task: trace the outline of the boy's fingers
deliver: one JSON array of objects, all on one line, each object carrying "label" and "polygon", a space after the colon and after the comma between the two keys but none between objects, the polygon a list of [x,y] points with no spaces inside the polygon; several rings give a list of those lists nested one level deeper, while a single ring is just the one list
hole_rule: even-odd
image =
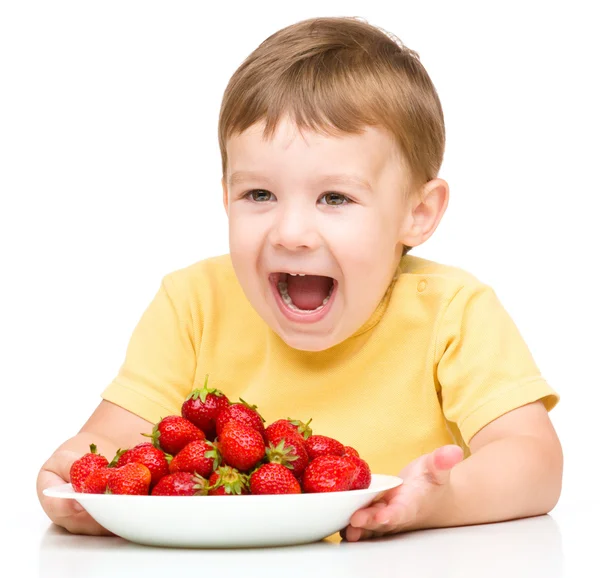
[{"label": "boy's fingers", "polygon": [[44,495],[42,502],[44,510],[50,519],[56,524],[63,527],[71,533],[95,535],[113,535],[95,521],[82,507],[76,500],[72,499],[51,498]]},{"label": "boy's fingers", "polygon": [[61,499],[48,497],[43,494],[44,489],[63,484],[70,480],[70,469],[73,462],[81,456],[75,452],[67,451],[61,451],[54,454],[44,465],[37,478],[37,492],[41,503],[48,516],[53,520],[66,517],[82,511],[82,507],[74,500]]},{"label": "boy's fingers", "polygon": [[364,530],[381,533],[389,532],[396,528],[400,528],[411,523],[414,518],[416,510],[402,502],[398,501],[391,504],[381,504],[381,507],[367,511],[360,511],[351,517],[351,527]]},{"label": "boy's fingers", "polygon": [[350,542],[354,542],[358,541],[367,537],[369,531],[359,528],[352,526],[348,526],[345,530],[343,536],[344,540]]},{"label": "boy's fingers", "polygon": [[53,472],[49,471],[43,471],[39,473],[38,482],[38,491],[42,505],[47,515],[54,521],[58,519],[62,519],[81,512],[83,508],[74,500],[69,499],[51,498],[43,494],[43,489],[48,488],[65,483],[64,479]]},{"label": "boy's fingers", "polygon": [[357,528],[349,526],[341,532],[342,537],[344,541],[351,542],[355,542],[361,540],[367,540],[372,538],[376,538],[384,536],[387,534],[387,530],[375,531],[369,530],[361,528]]},{"label": "boy's fingers", "polygon": [[442,485],[448,482],[450,475],[451,469],[463,459],[464,455],[462,448],[456,445],[447,445],[439,448],[428,455],[425,463],[426,473],[431,482],[438,485]]},{"label": "boy's fingers", "polygon": [[[63,527],[68,531],[74,534],[82,534],[100,536],[112,536],[114,534],[104,528],[99,524],[84,510],[64,518],[58,518],[53,522]],[[73,500],[60,500],[69,502]]]},{"label": "boy's fingers", "polygon": [[66,480],[70,479],[68,475],[70,464],[67,459],[67,465],[63,460],[59,460],[54,463],[49,462],[45,467],[51,467],[53,471],[42,470],[38,476],[37,487],[43,509],[51,520],[56,524],[63,527],[71,533],[94,535],[113,535],[94,520],[75,499],[51,498],[43,494],[43,489],[51,487],[65,483],[65,479],[56,472],[67,473]]},{"label": "boy's fingers", "polygon": [[50,519],[56,524],[75,534],[99,535],[114,535],[99,524],[90,516],[76,500],[72,499],[51,498],[43,494],[44,489],[63,484],[70,480],[70,471],[72,463],[82,455],[75,452],[64,450],[55,453],[44,465],[38,476],[37,483],[37,490],[40,501],[44,510]]},{"label": "boy's fingers", "polygon": [[363,508],[357,511],[352,515],[350,520],[350,524],[355,527],[365,527],[375,516],[379,511],[387,506],[386,502],[381,501],[371,504],[369,507]]},{"label": "boy's fingers", "polygon": [[404,492],[402,485],[385,492],[378,500],[367,506],[356,511],[351,518],[351,523],[355,526],[362,526],[366,521],[374,516],[383,508],[397,499],[400,494]]},{"label": "boy's fingers", "polygon": [[53,498],[45,497],[43,504],[44,510],[50,519],[55,522],[69,518],[82,512],[83,510],[79,504],[74,500],[69,499]]}]

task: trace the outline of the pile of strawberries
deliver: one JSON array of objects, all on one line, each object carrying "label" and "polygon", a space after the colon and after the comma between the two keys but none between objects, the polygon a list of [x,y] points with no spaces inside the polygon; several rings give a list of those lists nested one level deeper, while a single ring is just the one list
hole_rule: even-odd
[{"label": "pile of strawberries", "polygon": [[344,491],[368,488],[371,481],[371,470],[355,449],[325,435],[313,435],[309,420],[306,424],[296,420],[280,419],[265,427],[265,421],[254,406],[242,401],[232,403],[222,391],[208,387],[208,375],[202,389],[194,389],[182,404],[181,416],[169,415],[156,423],[151,434],[144,434],[152,440],[126,450],[119,449],[110,464],[92,443],[89,452],[73,463],[70,472],[72,487],[77,492],[140,495],[190,496],[260,494],[288,494]]}]

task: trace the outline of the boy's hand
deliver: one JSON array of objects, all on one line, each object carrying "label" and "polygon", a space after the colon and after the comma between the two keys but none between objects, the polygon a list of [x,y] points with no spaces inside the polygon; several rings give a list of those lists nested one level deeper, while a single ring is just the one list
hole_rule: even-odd
[{"label": "boy's hand", "polygon": [[68,450],[57,450],[44,465],[40,471],[37,480],[37,491],[42,507],[50,519],[56,524],[75,534],[102,535],[114,535],[101,526],[74,500],[69,499],[51,498],[44,495],[43,489],[69,482],[71,465],[76,459],[80,458],[83,454]]},{"label": "boy's hand", "polygon": [[348,541],[357,541],[413,529],[423,528],[433,526],[432,518],[441,505],[451,499],[449,481],[451,469],[463,459],[463,451],[459,446],[447,445],[418,458],[406,466],[398,476],[404,480],[401,485],[388,491],[377,500],[367,507],[357,511],[352,515],[349,526],[341,532],[343,538]]}]

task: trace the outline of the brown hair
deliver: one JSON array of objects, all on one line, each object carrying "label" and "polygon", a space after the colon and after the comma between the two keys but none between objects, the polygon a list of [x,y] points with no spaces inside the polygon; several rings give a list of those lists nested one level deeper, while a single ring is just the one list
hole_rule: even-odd
[{"label": "brown hair", "polygon": [[330,135],[359,134],[365,126],[378,126],[388,130],[393,137],[409,170],[411,190],[436,177],[442,162],[445,143],[445,130],[442,108],[436,91],[416,52],[407,48],[394,36],[358,18],[346,17],[324,17],[304,20],[279,30],[261,43],[245,60],[231,77],[223,96],[218,129],[223,175],[227,172],[226,143],[229,137],[242,132],[259,121],[265,121],[264,138],[272,137],[281,118],[289,114],[300,130],[308,129]]}]

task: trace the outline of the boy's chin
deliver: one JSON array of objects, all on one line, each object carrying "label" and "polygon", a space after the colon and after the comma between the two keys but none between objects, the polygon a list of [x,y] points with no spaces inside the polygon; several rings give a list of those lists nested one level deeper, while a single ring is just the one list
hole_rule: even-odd
[{"label": "boy's chin", "polygon": [[324,351],[333,347],[344,341],[344,338],[334,333],[325,334],[305,333],[301,329],[295,330],[279,326],[272,328],[287,345],[293,349],[310,352],[315,352]]},{"label": "boy's chin", "polygon": [[293,349],[310,352],[315,352],[324,351],[333,347],[341,341],[328,338],[317,338],[313,336],[302,335],[296,336],[297,335],[291,336],[286,334],[282,335],[281,332],[277,332],[284,342]]}]

